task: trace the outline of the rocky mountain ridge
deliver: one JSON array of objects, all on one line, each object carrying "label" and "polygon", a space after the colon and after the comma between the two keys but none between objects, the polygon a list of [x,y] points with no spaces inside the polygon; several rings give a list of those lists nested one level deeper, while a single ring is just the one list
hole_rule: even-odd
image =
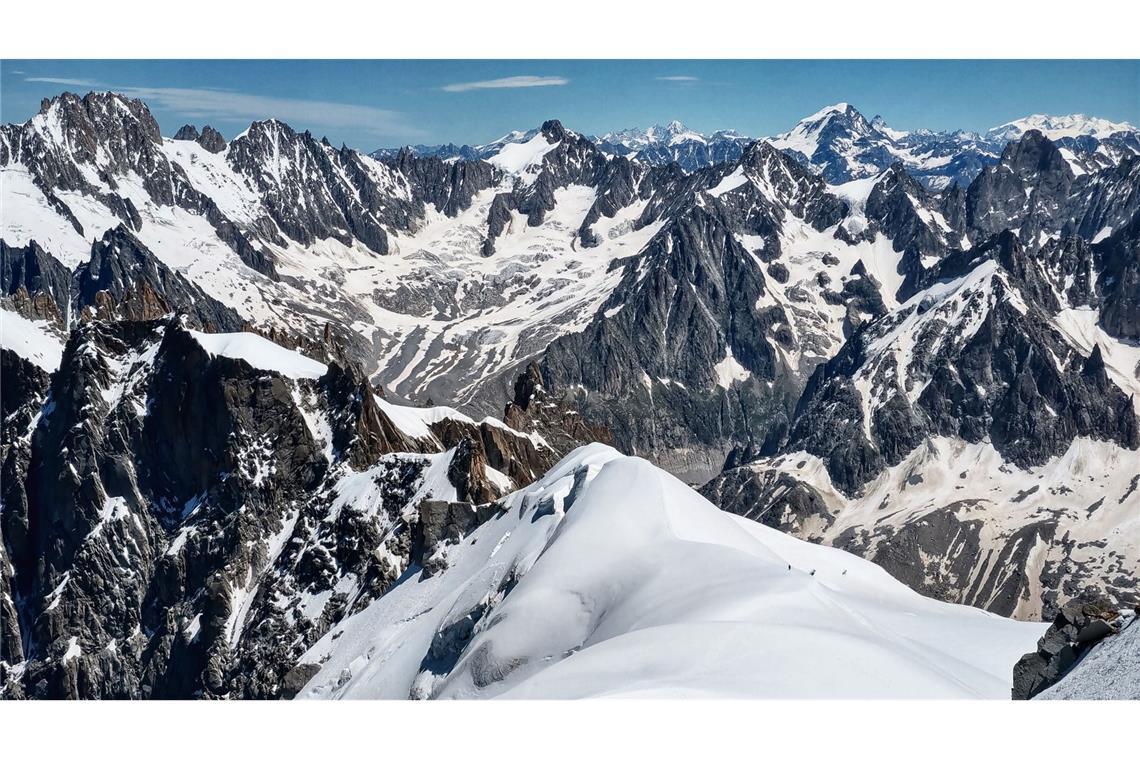
[{"label": "rocky mountain ridge", "polygon": [[[905,155],[866,152],[866,176],[819,176],[808,157],[760,140],[709,166],[630,159],[553,120],[505,139],[484,155],[454,160],[404,150],[376,159],[266,120],[228,141],[214,130],[191,128],[164,140],[143,104],[109,94],[50,100],[30,123],[0,128],[5,213],[0,248],[4,334],[3,612],[8,696],[285,696],[299,692],[315,672],[303,653],[406,576],[445,574],[447,550],[497,515],[504,496],[532,482],[579,443],[602,440],[695,483],[721,508],[797,536],[866,556],[921,593],[1035,620],[1089,590],[1125,605],[1134,597],[1140,551],[1128,522],[1137,505],[1139,158],[1098,152],[1105,164],[1076,165],[1064,146],[1031,129],[1006,146],[970,183],[933,190]],[[920,140],[845,110],[815,119],[817,134],[886,135],[896,147]]]},{"label": "rocky mountain ridge", "polygon": [[981,245],[952,253],[920,277],[915,293],[897,309],[860,327],[833,358],[817,368],[799,400],[786,436],[743,454],[702,491],[723,507],[811,539],[825,541],[874,559],[925,593],[1017,615],[1053,614],[1061,602],[1085,591],[1105,592],[1118,605],[1133,604],[1136,590],[1135,532],[1127,527],[1136,501],[1140,354],[1112,314],[1134,299],[1112,284],[1131,281],[1137,246],[1134,233],[1122,232],[1091,246],[1082,238],[1053,237],[1036,251],[1007,229]]}]

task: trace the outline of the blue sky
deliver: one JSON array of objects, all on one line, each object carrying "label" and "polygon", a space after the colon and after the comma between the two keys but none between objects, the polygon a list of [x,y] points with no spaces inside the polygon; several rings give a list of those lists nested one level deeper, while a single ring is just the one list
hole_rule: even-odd
[{"label": "blue sky", "polygon": [[212,124],[230,138],[256,119],[276,117],[338,143],[364,149],[409,143],[483,143],[514,129],[526,129],[556,117],[571,129],[592,134],[678,119],[703,132],[729,127],[757,137],[786,131],[798,120],[833,102],[849,101],[869,118],[880,113],[894,128],[983,129],[1032,113],[1083,113],[1140,125],[1140,61],[685,61],[527,60],[427,61],[280,61],[6,60],[0,63],[0,121],[23,122],[38,110],[40,100],[66,90],[114,89],[146,100],[167,135],[185,123]]}]

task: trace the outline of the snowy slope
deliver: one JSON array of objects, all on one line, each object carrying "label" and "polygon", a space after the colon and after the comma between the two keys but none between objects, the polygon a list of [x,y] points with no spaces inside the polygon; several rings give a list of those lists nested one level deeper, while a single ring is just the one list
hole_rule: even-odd
[{"label": "snowy slope", "polygon": [[[135,234],[163,263],[187,277],[214,298],[232,308],[247,319],[264,323],[288,324],[292,321],[269,306],[269,300],[297,298],[292,289],[268,280],[244,265],[236,253],[222,241],[204,218],[174,206],[156,204],[148,196],[143,179],[133,172],[116,178],[116,193],[134,203],[142,222]],[[83,226],[83,235],[76,231],[70,221],[51,206],[41,190],[32,183],[24,165],[12,163],[0,167],[0,179],[3,185],[4,214],[0,228],[0,235],[9,245],[22,246],[34,240],[70,269],[88,260],[92,242],[123,222],[108,207],[79,192],[57,192]],[[184,160],[192,185],[223,204],[241,208],[252,201],[238,192],[239,180],[220,162],[206,170],[192,153],[170,150],[170,161]]]},{"label": "snowy slope", "polygon": [[522,174],[527,169],[541,162],[542,157],[557,147],[557,143],[550,143],[543,134],[539,133],[524,142],[510,142],[503,144],[493,156],[489,157],[488,162],[508,172],[515,174]]},{"label": "snowy slope", "polygon": [[[835,489],[823,460],[802,452],[760,459],[748,466],[762,482],[779,483],[781,477],[808,485],[829,517],[795,518],[791,499],[775,497],[769,509],[782,511],[784,519],[799,526],[791,531],[803,539],[847,546],[935,594],[962,587],[954,596],[962,603],[993,607],[1002,595],[1013,595],[1009,614],[1020,619],[1040,619],[1043,599],[1064,591],[1050,585],[1050,578],[1125,578],[1140,570],[1140,492],[1137,488],[1136,454],[1113,443],[1077,438],[1065,453],[1038,467],[1020,468],[1003,459],[989,442],[975,443],[935,436],[851,497]],[[918,548],[913,566],[896,545],[902,535]]]},{"label": "snowy slope", "polygon": [[1084,307],[1063,309],[1052,318],[1053,324],[1073,347],[1083,353],[1091,353],[1094,347],[1100,347],[1109,379],[1126,393],[1132,396],[1134,409],[1140,414],[1140,345],[1118,339],[1108,334],[1099,323],[1099,310]]},{"label": "snowy slope", "polygon": [[48,322],[30,320],[21,315],[6,309],[0,309],[0,346],[12,351],[48,372],[53,372],[59,367],[63,351],[63,340]]},{"label": "snowy slope", "polygon": [[389,593],[332,629],[302,659],[322,666],[300,696],[314,698],[682,696],[786,697],[1008,697],[1012,661],[1033,646],[1044,626],[1010,621],[977,610],[932,601],[911,592],[874,565],[837,550],[811,545],[718,510],[679,481],[643,461],[594,443],[567,456],[540,481],[504,500],[501,512],[461,542],[442,549],[448,569],[425,579],[409,572]]},{"label": "snowy slope", "polygon": [[284,376],[297,379],[304,378],[316,379],[325,374],[327,367],[323,364],[307,357],[296,351],[287,349],[260,336],[250,333],[218,333],[212,334],[190,331],[191,335],[212,355],[246,360],[253,367],[278,373]]},{"label": "snowy slope", "polygon": [[513,212],[510,224],[496,242],[495,256],[481,255],[487,215],[497,191],[478,193],[471,207],[452,220],[431,209],[424,224],[414,234],[393,236],[398,255],[362,262],[360,267],[336,267],[345,275],[345,292],[359,299],[370,315],[378,351],[379,380],[400,396],[410,398],[439,397],[466,404],[479,383],[541,351],[557,336],[583,328],[620,280],[620,272],[610,268],[614,260],[637,255],[661,225],[657,222],[635,230],[630,223],[645,204],[639,202],[613,220],[603,219],[595,227],[602,244],[586,252],[579,251],[576,234],[597,195],[593,188],[576,185],[554,191],[555,207],[539,226],[531,227],[523,215]]}]

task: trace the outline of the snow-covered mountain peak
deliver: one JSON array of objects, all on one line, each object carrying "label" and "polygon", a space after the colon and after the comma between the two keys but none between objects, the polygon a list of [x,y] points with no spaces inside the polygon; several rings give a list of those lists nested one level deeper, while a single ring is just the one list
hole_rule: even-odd
[{"label": "snow-covered mountain peak", "polygon": [[[768,138],[779,148],[793,154],[812,171],[823,175],[829,183],[839,184],[872,176],[899,160],[928,189],[941,190],[955,183],[964,187],[985,167],[996,162],[1006,144],[1036,128],[1052,140],[1084,141],[1066,147],[1076,155],[1072,162],[1084,172],[1119,162],[1120,158],[1140,151],[1140,132],[1130,124],[1080,115],[1059,117],[1035,115],[980,133],[967,130],[898,129],[890,126],[881,114],[869,120],[850,102],[839,102],[822,108],[798,122],[790,131]],[[690,128],[678,119],[667,123],[621,129],[590,138],[606,156],[624,156],[653,166],[676,162],[687,172],[718,163],[736,160],[753,137],[728,129],[706,134]],[[499,152],[504,145],[529,141],[538,130],[512,132],[486,145],[460,145],[410,146],[413,155],[485,160]],[[377,150],[373,155],[378,158],[396,156],[398,148]]]},{"label": "snow-covered mountain peak", "polygon": [[822,130],[827,127],[834,129],[840,128],[859,136],[868,136],[876,134],[876,130],[860,111],[851,104],[845,102],[832,105],[801,121],[799,125],[807,129]]},{"label": "snow-covered mountain peak", "polygon": [[295,131],[286,123],[274,118],[270,118],[253,122],[233,139],[234,143],[246,141],[265,139],[278,139],[282,137],[290,138],[296,135]]},{"label": "snow-covered mountain peak", "polygon": [[159,126],[144,102],[111,92],[91,92],[83,96],[67,92],[56,97],[42,101],[40,111],[28,121],[25,128],[29,137],[42,139],[44,152],[57,152],[78,163],[95,163],[102,166],[108,161],[115,162],[130,161],[130,157],[122,153],[139,141],[147,142],[157,145],[162,141]]},{"label": "snow-covered mountain peak", "polygon": [[801,158],[811,170],[822,175],[832,185],[873,176],[899,160],[929,189],[942,189],[955,181],[964,186],[985,166],[996,161],[1000,148],[979,140],[977,135],[965,131],[939,132],[923,129],[910,131],[891,128],[880,115],[869,121],[853,106],[845,102],[824,108],[799,122],[792,130],[771,139],[774,145]]},{"label": "snow-covered mountain peak", "polygon": [[794,165],[794,159],[789,158],[786,154],[771,142],[767,140],[757,140],[747,144],[742,153],[738,164],[746,169],[762,169],[769,170],[772,166],[782,167],[790,163]]},{"label": "snow-covered mountain peak", "polygon": [[550,119],[543,122],[539,128],[524,131],[516,130],[493,142],[475,148],[476,156],[509,173],[518,174],[541,163],[543,157],[561,143],[580,139],[578,133],[568,130],[558,119]]},{"label": "snow-covered mountain peak", "polygon": [[822,108],[816,112],[801,120],[801,123],[817,122],[831,115],[841,115],[849,117],[862,116],[857,109],[847,102],[839,102]]},{"label": "snow-covered mountain peak", "polygon": [[797,123],[790,131],[774,137],[770,140],[777,148],[797,153],[812,161],[820,153],[826,154],[847,149],[854,143],[868,137],[881,136],[857,109],[847,103],[838,103],[820,110]]},{"label": "snow-covered mountain peak", "polygon": [[369,154],[375,159],[395,158],[401,151],[408,151],[412,156],[427,157],[435,157],[445,160],[459,159],[468,160],[485,160],[496,154],[508,145],[528,142],[541,131],[537,127],[527,130],[513,130],[490,142],[475,145],[450,143],[437,145],[409,145],[397,148],[382,148]]},{"label": "snow-covered mountain peak", "polygon": [[565,128],[561,121],[557,119],[550,119],[543,122],[539,131],[551,141],[557,141],[565,139],[569,137],[576,137],[578,134]]},{"label": "snow-covered mountain peak", "polygon": [[720,190],[713,189],[714,194],[723,190],[724,185],[733,183],[737,177],[751,181],[768,200],[779,205],[796,205],[805,193],[811,193],[824,187],[819,179],[806,172],[797,161],[764,139],[747,144],[737,164],[738,168],[723,181]]},{"label": "snow-covered mountain peak", "polygon": [[688,128],[683,123],[678,120],[673,120],[663,127],[657,126],[652,128],[653,135],[660,141],[665,142],[670,145],[675,145],[689,141],[694,141],[703,143],[707,141],[704,135]]},{"label": "snow-covered mountain peak", "polygon": [[509,173],[517,174],[541,162],[542,158],[557,146],[560,140],[553,138],[553,133],[544,130],[531,135],[529,139],[524,141],[505,143],[485,160]]},{"label": "snow-covered mountain peak", "polygon": [[930,134],[930,130],[917,130],[913,133],[894,129],[889,126],[881,115],[875,115],[870,123],[873,129],[896,141],[903,139],[909,134]]},{"label": "snow-covered mountain peak", "polygon": [[524,142],[533,137],[538,130],[533,129],[529,130],[513,130],[499,138],[484,145],[479,147],[488,147],[513,143]]},{"label": "snow-covered mountain peak", "polygon": [[137,118],[149,114],[149,109],[143,101],[110,91],[92,91],[81,96],[67,90],[56,97],[42,100],[39,112],[31,119],[39,124],[44,118],[53,119],[66,118],[82,111],[90,118],[106,117],[113,118]]}]

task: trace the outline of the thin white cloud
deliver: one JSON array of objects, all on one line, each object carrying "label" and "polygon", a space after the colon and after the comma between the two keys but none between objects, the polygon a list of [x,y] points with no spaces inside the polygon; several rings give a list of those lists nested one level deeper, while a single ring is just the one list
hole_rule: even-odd
[{"label": "thin white cloud", "polygon": [[24,82],[32,82],[54,84],[75,87],[94,87],[99,86],[97,82],[91,80],[53,77],[25,77]]},{"label": "thin white cloud", "polygon": [[486,89],[524,88],[550,86],[560,86],[569,84],[570,79],[554,76],[513,76],[498,79],[461,83],[455,83],[446,85],[441,88],[447,92],[465,92],[473,90]]},{"label": "thin white cloud", "polygon": [[271,97],[225,90],[197,88],[122,87],[115,90],[140,99],[152,106],[173,111],[195,119],[234,123],[245,123],[272,118],[317,129],[351,129],[386,138],[416,138],[424,136],[424,131],[408,123],[402,112],[369,106],[314,100]]},{"label": "thin white cloud", "polygon": [[674,75],[672,76],[664,76],[656,77],[657,81],[678,82],[696,82],[701,80],[698,77],[685,75]]}]

